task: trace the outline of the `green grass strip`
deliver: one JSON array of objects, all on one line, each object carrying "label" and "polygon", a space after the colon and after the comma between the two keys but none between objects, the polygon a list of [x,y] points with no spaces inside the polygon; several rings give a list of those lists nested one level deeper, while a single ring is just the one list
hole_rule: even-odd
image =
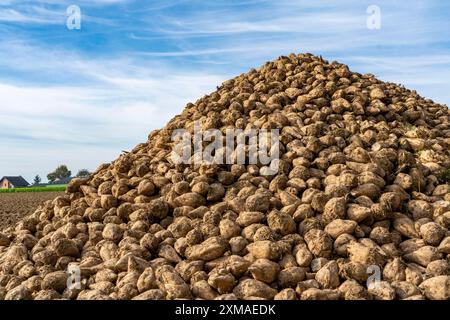
[{"label": "green grass strip", "polygon": [[34,187],[15,188],[7,189],[0,189],[0,193],[7,193],[28,192],[50,192],[65,191],[67,186],[65,185],[54,185],[54,186]]}]

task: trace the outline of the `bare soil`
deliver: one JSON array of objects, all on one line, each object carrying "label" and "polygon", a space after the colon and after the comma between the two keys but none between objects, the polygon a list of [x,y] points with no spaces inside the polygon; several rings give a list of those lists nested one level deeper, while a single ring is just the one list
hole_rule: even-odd
[{"label": "bare soil", "polygon": [[25,216],[29,214],[33,213],[40,203],[47,200],[53,199],[58,196],[64,194],[64,192],[32,192],[28,193],[23,192],[19,193],[0,193],[0,231],[8,227],[13,225]]}]

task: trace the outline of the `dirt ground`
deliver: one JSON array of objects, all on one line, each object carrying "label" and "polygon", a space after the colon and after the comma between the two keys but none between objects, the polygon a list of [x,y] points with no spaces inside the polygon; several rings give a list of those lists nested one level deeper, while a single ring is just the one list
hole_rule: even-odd
[{"label": "dirt ground", "polygon": [[24,192],[20,193],[0,193],[0,231],[12,225],[18,221],[23,217],[34,212],[34,211],[41,202],[48,200],[53,199],[58,196],[64,194],[64,192],[33,192],[27,193]]}]

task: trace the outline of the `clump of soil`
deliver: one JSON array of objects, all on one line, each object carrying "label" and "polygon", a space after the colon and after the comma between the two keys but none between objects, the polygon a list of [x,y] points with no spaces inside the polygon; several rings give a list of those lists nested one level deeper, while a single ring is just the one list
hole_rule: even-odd
[{"label": "clump of soil", "polygon": [[[450,166],[450,113],[447,107],[421,97],[415,92],[394,84],[382,82],[372,76],[353,73],[345,65],[308,54],[290,54],[225,82],[214,92],[189,105],[161,130],[152,132],[148,140],[109,164],[101,165],[88,180],[76,179],[71,182],[65,195],[42,204],[37,211],[0,235],[0,298],[11,299],[302,299],[449,299],[450,207],[450,190],[440,177]],[[194,121],[200,121],[204,130],[234,128],[281,129],[279,171],[274,175],[263,174],[261,164],[237,165],[175,165],[169,157],[174,144],[171,140],[173,130],[183,128],[192,132]],[[67,270],[79,267],[82,282],[79,288],[67,287]]]},{"label": "clump of soil", "polygon": [[0,230],[2,230],[13,225],[26,216],[34,212],[36,209],[42,202],[53,199],[64,194],[63,192],[20,192],[16,193],[0,193]]}]

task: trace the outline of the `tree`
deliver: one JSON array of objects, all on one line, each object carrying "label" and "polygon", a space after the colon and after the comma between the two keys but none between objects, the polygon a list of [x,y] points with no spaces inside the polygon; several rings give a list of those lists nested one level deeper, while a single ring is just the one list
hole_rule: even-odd
[{"label": "tree", "polygon": [[92,174],[88,171],[90,170],[84,169],[80,169],[77,174],[76,177],[87,177],[91,175]]},{"label": "tree", "polygon": [[58,179],[69,178],[71,175],[71,171],[69,170],[68,169],[66,165],[60,165],[52,172],[47,175],[47,178],[51,183],[57,180]]},{"label": "tree", "polygon": [[36,185],[40,183],[41,181],[41,179],[39,175],[36,175],[34,178],[34,184]]},{"label": "tree", "polygon": [[50,183],[54,182],[57,178],[54,172],[50,173],[47,175],[47,178]]}]

